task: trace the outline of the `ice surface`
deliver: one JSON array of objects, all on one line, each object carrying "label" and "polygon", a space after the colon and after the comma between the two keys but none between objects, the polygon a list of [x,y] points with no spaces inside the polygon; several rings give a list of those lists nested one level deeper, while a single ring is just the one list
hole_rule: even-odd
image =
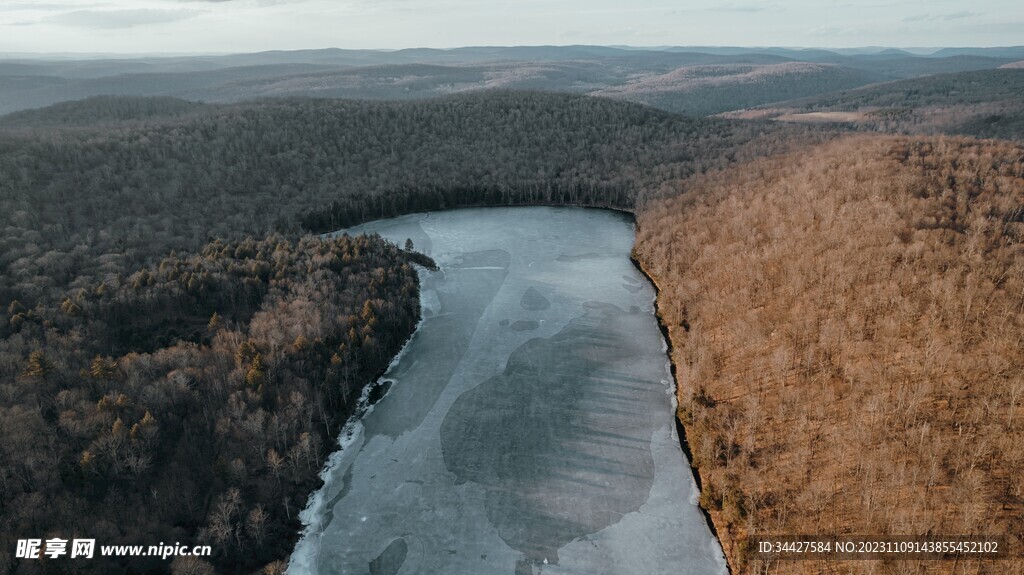
[{"label": "ice surface", "polygon": [[375,232],[402,246],[407,238],[439,264],[440,272],[421,271],[423,305],[429,308],[416,334],[383,379],[393,382],[387,395],[362,417],[324,472],[325,485],[302,516],[308,527],[289,565],[289,574],[471,574],[726,573],[724,557],[696,505],[695,483],[678,444],[673,418],[674,404],[663,341],[653,314],[653,290],[627,259],[634,239],[631,222],[621,214],[600,210],[537,207],[473,209],[412,215],[367,224],[348,232]]}]

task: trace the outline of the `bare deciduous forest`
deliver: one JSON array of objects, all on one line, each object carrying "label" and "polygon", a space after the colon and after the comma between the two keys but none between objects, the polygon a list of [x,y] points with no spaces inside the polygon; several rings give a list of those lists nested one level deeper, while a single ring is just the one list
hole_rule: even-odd
[{"label": "bare deciduous forest", "polygon": [[[568,204],[624,208],[638,215],[636,258],[658,284],[660,310],[674,347],[681,413],[704,489],[701,504],[711,512],[734,573],[946,573],[950,565],[932,562],[763,565],[752,559],[745,542],[755,533],[991,534],[1014,538],[1024,531],[1024,349],[1024,151],[1014,144],[943,137],[846,136],[836,127],[684,117],[628,103],[571,95],[491,92],[415,102],[365,102],[293,99],[210,106],[169,99],[97,98],[9,117],[0,127],[0,519],[0,573],[61,572],[62,566],[13,561],[11,536],[95,534],[112,542],[192,540],[215,543],[216,557],[170,565],[173,573],[279,573],[297,535],[296,513],[316,486],[316,474],[361,390],[398,350],[418,320],[418,287],[410,262],[430,263],[373,237],[320,239],[308,235],[397,214],[474,205]],[[140,562],[76,564],[82,573],[161,569],[161,565]],[[957,573],[1002,573],[1020,562],[963,562]],[[173,486],[185,503],[163,496]]]},{"label": "bare deciduous forest", "polygon": [[[704,486],[702,505],[711,512],[731,564],[740,573],[949,573],[950,563],[922,561],[884,563],[792,561],[778,566],[753,560],[745,541],[757,533],[885,534],[1002,536],[1019,546],[1024,527],[1024,341],[1024,216],[1024,150],[1015,145],[946,138],[852,137],[803,154],[763,160],[677,183],[678,196],[650,203],[638,211],[639,230],[635,256],[660,285],[660,310],[674,345],[680,412]],[[956,573],[1007,573],[1020,566],[1019,559],[983,562],[963,559]]]},{"label": "bare deciduous forest", "polygon": [[129,275],[121,274],[66,293],[58,302],[25,304],[10,301],[8,335],[0,344],[0,521],[0,570],[5,573],[81,572],[94,573],[166,571],[168,565],[158,557],[96,558],[87,562],[14,562],[11,553],[19,536],[99,538],[114,545],[151,545],[158,541],[197,541],[217,548],[211,559],[180,558],[170,567],[174,573],[250,572],[266,565],[266,573],[281,573],[299,525],[297,518],[346,417],[354,411],[363,386],[388,365],[420,317],[416,275],[397,248],[376,237],[289,240],[275,235],[263,240],[214,241],[195,254],[172,254]]}]

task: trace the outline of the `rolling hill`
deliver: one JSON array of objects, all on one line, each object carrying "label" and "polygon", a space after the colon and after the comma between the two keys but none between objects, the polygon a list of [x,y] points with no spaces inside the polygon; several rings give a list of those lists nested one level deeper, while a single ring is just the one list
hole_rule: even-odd
[{"label": "rolling hill", "polygon": [[[1019,570],[1024,528],[1024,416],[1024,311],[1024,149],[1013,144],[965,139],[875,136],[851,137],[789,155],[759,160],[676,183],[663,199],[641,206],[635,256],[659,286],[659,310],[671,340],[683,423],[703,482],[702,503],[711,513],[734,573],[951,573],[1007,573]],[[999,538],[1012,549],[1004,561],[960,556],[956,561],[904,561],[768,560],[755,557],[752,538],[779,534],[844,535]]]},{"label": "rolling hill", "polygon": [[935,75],[876,84],[723,114],[726,118],[773,118],[794,121],[825,121],[834,120],[852,124],[868,130],[924,134],[946,133],[1015,140],[1024,140],[1024,101],[1019,97],[1024,91],[1024,70],[1012,67],[998,69]]},{"label": "rolling hill", "polygon": [[661,109],[693,115],[708,115],[752,106],[754,102],[776,102],[829,91],[855,87],[883,80],[884,76],[831,64],[813,64],[802,62],[787,62],[776,64],[753,65],[747,64],[709,65],[682,67],[665,74],[652,74],[635,77],[624,84],[599,90],[593,94],[644,103]]},{"label": "rolling hill", "polygon": [[[675,111],[704,114],[850,88],[877,81],[947,72],[996,68],[1020,59],[1008,53],[930,57],[901,53],[842,54],[825,50],[674,48],[656,50],[587,46],[535,46],[531,47],[470,47],[447,50],[413,49],[390,51],[326,49],[185,57],[66,60],[17,58],[0,61],[0,114],[98,95],[167,96],[210,102],[235,102],[254,98],[306,96],[383,99],[431,98],[455,92],[490,89],[496,86],[511,89],[539,89],[559,92],[609,94]],[[732,67],[736,82],[696,91],[686,89],[687,76],[702,75],[701,66]],[[748,82],[751,73],[765,81],[756,91]],[[752,71],[769,66],[763,74]]]}]

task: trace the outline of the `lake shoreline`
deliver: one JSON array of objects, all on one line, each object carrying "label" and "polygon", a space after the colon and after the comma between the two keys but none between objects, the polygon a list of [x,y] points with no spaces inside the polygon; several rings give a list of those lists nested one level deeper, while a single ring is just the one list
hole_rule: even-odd
[{"label": "lake shoreline", "polygon": [[[652,285],[656,295],[654,302],[655,316],[657,323],[667,347],[666,354],[669,360],[674,387],[674,392],[678,398],[679,381],[677,375],[677,367],[673,355],[674,344],[671,338],[669,329],[665,322],[659,306],[659,301],[661,290],[654,278],[649,274],[638,259],[631,252],[630,259],[634,266]],[[679,444],[685,456],[694,478],[698,491],[703,492],[704,486],[700,468],[694,464],[693,453],[689,442],[686,428],[679,416],[678,411],[672,415],[675,422]],[[709,510],[699,505],[700,510],[705,519],[707,525],[715,538],[724,549],[724,542]],[[726,567],[730,575],[734,572],[726,553]]]},{"label": "lake shoreline", "polygon": [[393,562],[395,568],[454,573],[494,572],[504,566],[527,574],[552,564],[569,573],[599,572],[614,565],[613,572],[670,573],[682,563],[698,573],[730,573],[721,543],[699,506],[699,487],[677,428],[675,387],[668,342],[657,318],[657,287],[629,257],[636,238],[636,216],[627,210],[556,205],[440,210],[377,220],[340,232],[374,234],[399,245],[413,245],[436,259],[441,271],[421,285],[421,318],[407,354],[383,377],[395,383],[374,408],[349,426],[356,434],[342,437],[345,453],[332,455],[331,478],[306,511],[307,531],[292,560],[291,574],[359,570],[368,563]]}]

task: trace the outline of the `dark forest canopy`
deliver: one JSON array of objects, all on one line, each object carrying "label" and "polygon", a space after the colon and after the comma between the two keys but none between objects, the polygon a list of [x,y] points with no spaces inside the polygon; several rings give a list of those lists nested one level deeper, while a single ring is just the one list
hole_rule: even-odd
[{"label": "dark forest canopy", "polygon": [[0,116],[0,128],[9,128],[18,127],[32,129],[78,126],[98,128],[114,123],[129,122],[160,121],[182,116],[188,113],[213,109],[205,104],[169,97],[138,97],[97,96],[79,100],[63,102],[44,108],[27,110]]},{"label": "dark forest canopy", "polygon": [[322,100],[273,100],[229,106],[201,106],[183,115],[181,102],[96,99],[56,107],[32,114],[39,125],[52,124],[53,117],[80,118],[93,114],[100,122],[93,127],[0,128],[0,211],[5,219],[0,244],[0,302],[35,302],[68,285],[76,286],[148,262],[172,249],[197,249],[210,238],[280,232],[327,231],[367,220],[418,211],[481,204],[560,203],[630,207],[665,182],[780,148],[796,136],[819,137],[813,128],[675,116],[638,105],[588,97],[534,93],[496,92],[417,102],[369,102]]},{"label": "dark forest canopy", "polygon": [[88,562],[13,561],[10,554],[18,538],[95,538],[98,545],[154,545],[158,542],[212,545],[214,556],[204,560],[179,560],[172,570],[179,573],[206,573],[211,563],[222,573],[248,573],[270,564],[268,573],[280,572],[298,533],[300,512],[346,417],[354,411],[362,388],[386,366],[413,329],[419,317],[416,277],[403,252],[377,237],[291,240],[275,235],[262,240],[215,241],[196,254],[168,255],[155,265],[67,293],[58,303],[27,308],[15,300],[6,310],[12,316],[0,348],[0,573],[95,573],[167,571],[169,563],[158,558],[96,558]]}]

